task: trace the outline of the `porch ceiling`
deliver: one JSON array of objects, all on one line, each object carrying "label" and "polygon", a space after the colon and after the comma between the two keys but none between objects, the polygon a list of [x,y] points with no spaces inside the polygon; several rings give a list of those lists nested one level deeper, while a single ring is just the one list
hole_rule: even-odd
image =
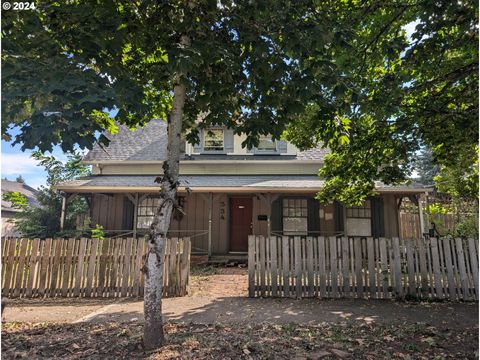
[{"label": "porch ceiling", "polygon": [[[194,192],[250,192],[254,191],[265,192],[316,192],[324,185],[324,181],[313,175],[263,175],[259,176],[241,175],[181,175],[179,178],[180,182],[179,191],[185,191],[188,187]],[[156,175],[110,175],[98,175],[62,183],[57,186],[57,190],[80,193],[95,192],[155,192],[159,190],[158,184],[154,182]],[[378,192],[399,193],[423,193],[432,189],[422,187],[404,186],[388,186],[376,181],[376,188]]]}]

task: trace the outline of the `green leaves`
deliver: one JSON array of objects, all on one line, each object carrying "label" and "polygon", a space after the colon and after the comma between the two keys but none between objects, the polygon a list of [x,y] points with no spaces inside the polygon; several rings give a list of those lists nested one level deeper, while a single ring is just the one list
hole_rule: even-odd
[{"label": "green leaves", "polygon": [[19,192],[7,192],[2,195],[3,200],[11,202],[12,206],[12,208],[19,209],[25,209],[28,205],[26,196],[22,194]]}]

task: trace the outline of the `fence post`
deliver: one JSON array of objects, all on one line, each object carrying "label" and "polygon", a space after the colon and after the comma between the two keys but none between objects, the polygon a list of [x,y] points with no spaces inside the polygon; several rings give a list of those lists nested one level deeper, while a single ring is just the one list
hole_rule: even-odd
[{"label": "fence post", "polygon": [[249,235],[248,238],[248,281],[249,297],[254,297],[255,295],[255,265],[256,267],[255,258],[255,243],[256,237],[253,235]]}]

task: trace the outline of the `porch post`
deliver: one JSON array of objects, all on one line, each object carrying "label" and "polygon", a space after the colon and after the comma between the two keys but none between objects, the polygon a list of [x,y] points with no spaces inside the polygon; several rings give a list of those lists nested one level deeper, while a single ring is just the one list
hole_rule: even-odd
[{"label": "porch post", "polygon": [[424,224],[423,211],[421,202],[422,196],[423,195],[419,194],[417,200],[418,206],[418,210],[420,226],[420,237],[423,237],[423,235],[425,228]]},{"label": "porch post", "polygon": [[62,196],[62,203],[60,221],[60,230],[63,231],[64,229],[65,218],[66,208],[67,196],[68,195],[64,194]]},{"label": "porch post", "polygon": [[134,211],[133,230],[133,237],[136,238],[137,236],[137,224],[138,210],[138,206],[139,198],[138,193],[135,193],[134,204]]},{"label": "porch post", "polygon": [[209,210],[208,215],[208,256],[210,257],[212,254],[212,217],[213,197],[213,193],[209,192],[208,205]]},{"label": "porch post", "polygon": [[271,208],[272,202],[271,197],[271,193],[267,193],[267,203],[268,205],[267,210],[268,208],[267,215],[267,235],[270,239],[271,233],[271,212],[272,212]]}]

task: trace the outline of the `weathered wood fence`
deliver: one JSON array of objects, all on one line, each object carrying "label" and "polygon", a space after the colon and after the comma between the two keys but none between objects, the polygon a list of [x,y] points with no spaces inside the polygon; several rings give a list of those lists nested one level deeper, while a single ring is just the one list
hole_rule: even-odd
[{"label": "weathered wood fence", "polygon": [[333,298],[341,297],[358,298],[404,298],[409,296],[420,298],[479,300],[478,269],[478,240],[473,239],[447,238],[411,239],[407,240],[379,238],[339,237],[276,237],[250,236],[248,253],[249,289],[249,296],[274,297],[310,297]]},{"label": "weathered wood fence", "polygon": [[[142,270],[148,246],[144,238],[121,238],[91,239],[84,238],[80,239],[2,239],[2,296],[11,297],[130,297],[143,296],[143,275]],[[164,283],[164,296],[172,297],[186,295],[189,276],[190,250],[190,238],[173,238],[168,240],[165,252]]]}]

